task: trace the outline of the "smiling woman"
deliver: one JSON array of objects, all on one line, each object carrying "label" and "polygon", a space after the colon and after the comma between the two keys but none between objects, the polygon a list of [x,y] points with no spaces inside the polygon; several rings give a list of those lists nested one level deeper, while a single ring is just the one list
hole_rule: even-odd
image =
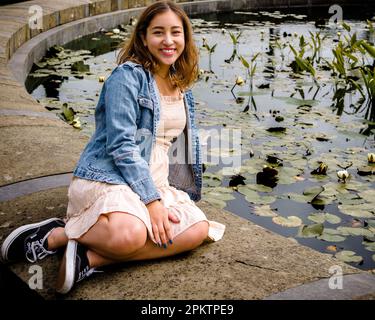
[{"label": "smiling woman", "polygon": [[149,7],[142,14],[128,43],[125,43],[118,56],[118,64],[130,61],[141,64],[148,70],[154,74],[158,74],[162,78],[170,78],[173,83],[181,90],[188,88],[193,84],[197,77],[198,73],[198,51],[194,42],[193,35],[193,31],[189,19],[182,9],[176,5],[170,3],[160,2],[159,6]]},{"label": "smiling woman", "polygon": [[[26,259],[33,263],[55,253],[57,248],[66,246],[57,281],[57,292],[68,293],[76,283],[88,277],[99,267],[118,262],[161,258],[194,249],[207,239],[217,241],[223,236],[225,226],[209,220],[194,202],[201,198],[202,178],[202,159],[197,129],[195,125],[195,106],[190,87],[197,76],[198,53],[192,38],[192,29],[185,13],[173,2],[161,1],[150,5],[142,14],[134,31],[130,42],[125,45],[119,59],[119,64],[104,83],[95,112],[96,129],[80,158],[68,191],[69,200],[66,221],[55,218],[17,228],[4,241],[1,250],[3,260]],[[184,155],[176,160],[168,153],[173,144],[173,150]]]}]

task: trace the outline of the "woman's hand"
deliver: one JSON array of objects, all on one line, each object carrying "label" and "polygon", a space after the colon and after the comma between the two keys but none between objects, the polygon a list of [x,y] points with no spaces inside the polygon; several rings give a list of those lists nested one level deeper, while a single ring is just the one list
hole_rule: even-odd
[{"label": "woman's hand", "polygon": [[170,221],[176,223],[180,222],[177,216],[164,207],[162,203],[158,199],[146,205],[150,215],[151,222],[153,234],[156,241],[159,245],[164,245],[165,248],[168,242],[172,243],[173,236],[173,232],[170,226]]}]

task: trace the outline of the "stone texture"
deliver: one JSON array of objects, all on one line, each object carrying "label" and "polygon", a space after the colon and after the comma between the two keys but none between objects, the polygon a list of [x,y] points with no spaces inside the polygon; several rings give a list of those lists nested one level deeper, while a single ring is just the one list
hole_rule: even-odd
[{"label": "stone texture", "polygon": [[22,109],[39,111],[43,110],[43,107],[37,103],[35,99],[31,97],[23,86],[10,79],[11,80],[7,80],[0,77],[0,90],[2,98],[0,101],[0,109]]},{"label": "stone texture", "polygon": [[[211,207],[208,203],[202,201],[197,204],[206,213],[209,218],[225,224],[227,228],[223,239],[214,243],[207,243],[189,253],[164,259],[142,262],[123,263],[106,268],[104,273],[98,274],[76,286],[65,298],[70,299],[240,299],[261,299],[278,292],[312,281],[331,276],[328,270],[333,264],[342,266],[344,275],[361,272],[331,257],[300,245],[284,237],[275,234],[228,212]],[[67,188],[59,188],[0,203],[0,227],[0,237],[4,238],[14,228],[27,222],[34,222],[51,217],[64,217],[67,203]],[[44,289],[37,292],[47,299],[55,299],[54,287],[60,256],[54,256],[38,263],[43,269]],[[23,263],[10,264],[11,270],[27,283],[30,276],[28,269],[30,265]]]},{"label": "stone texture", "polygon": [[[3,116],[0,119],[5,125],[0,127],[0,134],[1,138],[0,143],[0,185],[8,184],[13,182],[40,176],[64,172],[69,172],[73,170],[79,156],[87,141],[87,137],[79,134],[69,126],[60,120],[45,119],[37,117],[21,117],[16,121],[4,120]],[[58,123],[65,124],[62,126]]]}]

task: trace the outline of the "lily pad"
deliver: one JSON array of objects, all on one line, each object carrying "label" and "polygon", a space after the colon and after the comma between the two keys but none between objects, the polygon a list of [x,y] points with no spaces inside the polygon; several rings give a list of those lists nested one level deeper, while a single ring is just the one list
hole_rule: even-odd
[{"label": "lily pad", "polygon": [[206,172],[206,173],[203,174],[203,182],[207,184],[208,187],[217,187],[221,185],[221,180],[220,176],[219,176],[215,174]]},{"label": "lily pad", "polygon": [[297,237],[308,238],[316,237],[321,236],[324,230],[324,228],[323,224],[319,223],[318,224],[306,225],[302,225],[299,230],[297,236]]},{"label": "lily pad", "polygon": [[310,201],[311,197],[302,195],[301,194],[293,193],[286,193],[288,194],[284,194],[279,197],[281,199],[288,199],[301,203],[308,203]]},{"label": "lily pad", "polygon": [[370,202],[374,203],[375,201],[375,190],[373,189],[369,189],[371,190],[362,191],[358,193],[358,197],[359,196],[369,202]]},{"label": "lily pad", "polygon": [[314,222],[319,223],[323,223],[326,221],[332,224],[337,224],[341,222],[341,218],[335,215],[328,213],[313,213],[308,216],[308,219]]},{"label": "lily pad", "polygon": [[272,208],[268,205],[263,205],[261,206],[255,206],[254,209],[254,214],[259,215],[257,216],[268,217],[276,217],[277,215],[277,213],[271,209]]},{"label": "lily pad", "polygon": [[273,189],[264,185],[260,184],[250,184],[252,185],[247,185],[248,188],[255,191],[260,192],[266,192],[266,193],[274,191],[273,190]]},{"label": "lily pad", "polygon": [[273,217],[272,220],[273,222],[284,227],[297,227],[301,225],[302,224],[302,220],[299,217],[295,216],[281,217],[283,216],[275,216],[277,217]]},{"label": "lily pad", "polygon": [[359,206],[347,205],[339,205],[338,208],[343,214],[349,215],[354,217],[365,218],[374,218],[375,216],[372,212],[371,212],[363,205]]},{"label": "lily pad", "polygon": [[276,197],[272,196],[262,196],[258,198],[260,199],[254,199],[251,201],[246,197],[244,198],[248,201],[258,205],[263,205],[270,204],[276,201]]},{"label": "lily pad", "polygon": [[310,201],[316,197],[317,196],[324,191],[324,187],[320,186],[314,186],[316,187],[311,187],[307,188],[303,191],[303,195],[307,196],[312,199]]},{"label": "lily pad", "polygon": [[206,197],[211,198],[215,198],[224,201],[234,200],[236,198],[231,194],[227,193],[221,194],[223,193],[212,192],[210,192],[206,194]]},{"label": "lily pad", "polygon": [[317,239],[322,240],[329,242],[341,242],[346,240],[346,238],[342,236],[338,235],[335,235],[323,232],[323,234],[321,236],[317,237]]},{"label": "lily pad", "polygon": [[373,252],[375,252],[375,242],[373,242],[363,241],[362,243],[365,247],[366,250]]},{"label": "lily pad", "polygon": [[374,236],[374,233],[367,229],[361,228],[356,228],[340,226],[336,229],[343,235],[358,236],[363,236],[370,237],[370,238]]},{"label": "lily pad", "polygon": [[226,202],[216,198],[209,197],[205,197],[204,200],[208,202],[214,206],[215,207],[222,209],[226,207]]},{"label": "lily pad", "polygon": [[247,185],[239,185],[237,190],[242,194],[246,196],[246,197],[253,198],[259,197],[259,194]]},{"label": "lily pad", "polygon": [[357,256],[355,252],[347,250],[342,250],[344,251],[339,252],[336,254],[335,255],[336,258],[344,262],[356,262],[358,263],[364,260],[363,259],[361,256]]}]

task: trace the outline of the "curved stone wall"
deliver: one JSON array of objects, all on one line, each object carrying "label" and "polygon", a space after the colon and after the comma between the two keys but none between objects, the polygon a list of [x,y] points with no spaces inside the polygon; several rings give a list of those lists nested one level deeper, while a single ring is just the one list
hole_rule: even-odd
[{"label": "curved stone wall", "polygon": [[[16,20],[14,27],[12,22],[10,31],[15,30],[11,35],[3,50],[5,54],[0,56],[3,62],[10,59],[9,66],[15,77],[20,83],[24,82],[33,64],[42,58],[48,48],[54,45],[62,45],[77,38],[96,32],[102,28],[111,29],[121,23],[128,23],[130,17],[139,15],[142,7],[154,1],[128,1],[118,0],[92,1],[75,1],[72,7],[72,1],[61,1],[58,5],[54,5],[55,11],[44,3],[47,1],[32,1],[15,5],[1,7],[0,24],[5,21],[1,17],[10,17],[12,13],[21,12],[18,7],[24,7],[39,6],[42,10],[43,15],[42,30],[34,29],[25,23],[27,16]],[[332,4],[352,5],[354,1],[344,0],[339,1],[299,0],[224,0],[212,0],[198,1],[178,1],[189,15],[247,9],[253,9],[301,7],[328,6]],[[359,1],[354,4],[359,5]]]},{"label": "curved stone wall", "polygon": [[[111,28],[138,13],[139,8],[152,2],[148,0],[35,0],[0,7],[0,194],[0,241],[17,226],[46,219],[54,216],[63,218],[66,214],[67,190],[72,170],[89,138],[48,112],[26,92],[23,82],[32,63],[44,55],[45,50],[52,45],[66,43],[77,37],[97,31],[100,27]],[[146,263],[124,268],[92,280],[71,293],[68,299],[207,299],[261,299],[274,293],[317,279],[331,277],[328,271],[331,265],[341,265],[344,274],[360,272],[326,255],[300,245],[293,241],[275,234],[234,215],[215,208],[203,201],[198,204],[209,218],[227,225],[225,237],[219,243],[201,247],[190,254],[160,263]],[[181,2],[188,14],[234,10],[269,8],[276,9],[295,6],[316,6],[336,3],[349,5],[355,1],[339,0],[328,1],[310,0],[214,0],[208,1]],[[45,282],[42,289],[37,292],[46,298],[55,299],[53,284],[58,269],[57,260],[47,259],[41,262]],[[28,10],[33,4],[43,8],[43,19],[42,30],[30,28],[28,24],[30,15]],[[30,283],[30,267],[22,262],[8,267],[26,283]],[[357,4],[369,2],[364,0],[357,0]],[[319,297],[319,290],[314,297]]]}]

